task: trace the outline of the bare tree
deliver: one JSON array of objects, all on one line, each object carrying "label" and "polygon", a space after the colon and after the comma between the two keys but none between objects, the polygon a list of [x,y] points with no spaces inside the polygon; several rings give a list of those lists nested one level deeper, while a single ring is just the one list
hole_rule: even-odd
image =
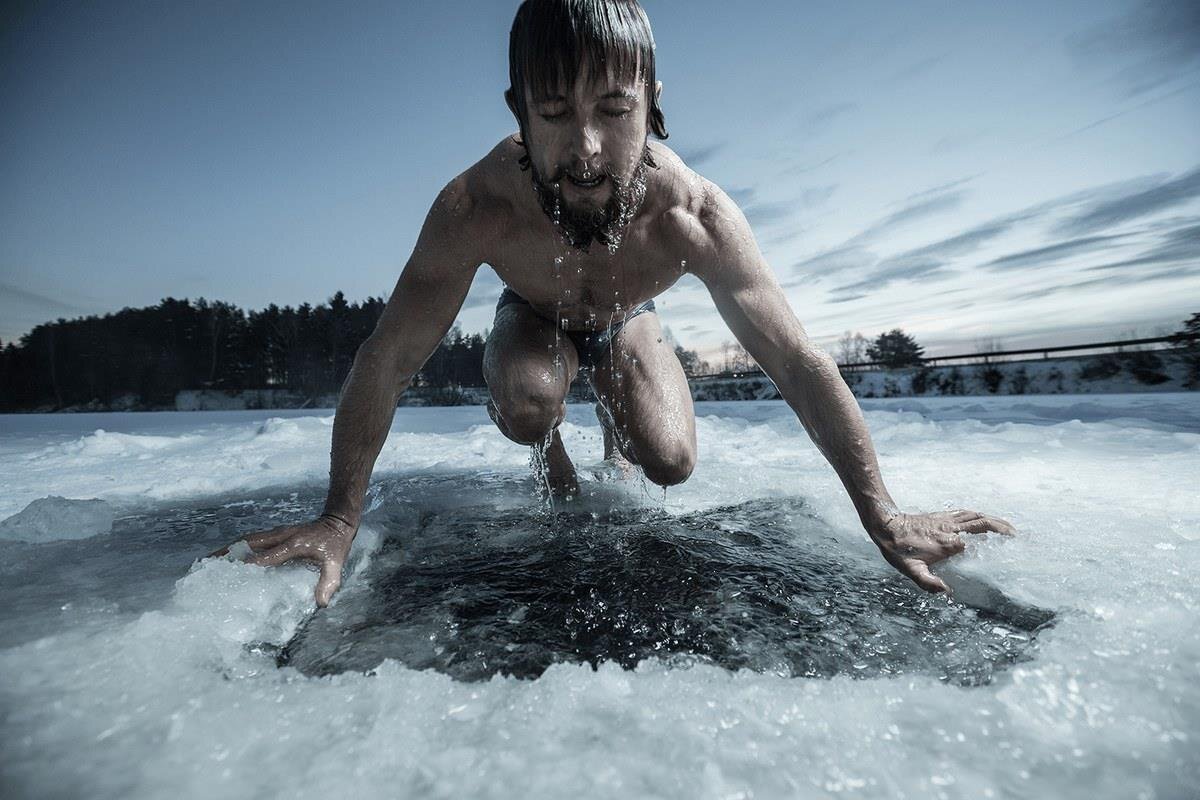
[{"label": "bare tree", "polygon": [[975,352],[983,356],[982,363],[986,364],[990,363],[995,354],[1003,351],[1003,343],[999,339],[992,337],[984,337],[976,340],[975,347]]},{"label": "bare tree", "polygon": [[741,344],[737,342],[727,340],[722,343],[723,372],[729,373],[738,372],[746,372],[757,369],[757,364]]},{"label": "bare tree", "polygon": [[857,370],[858,366],[866,361],[866,353],[868,345],[867,339],[859,332],[846,331],[842,337],[838,340],[836,356],[841,365],[851,371]]}]

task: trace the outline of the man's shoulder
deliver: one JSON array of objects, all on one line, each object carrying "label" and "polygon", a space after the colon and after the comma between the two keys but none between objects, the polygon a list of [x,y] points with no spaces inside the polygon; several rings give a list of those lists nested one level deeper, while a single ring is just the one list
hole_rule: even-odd
[{"label": "man's shoulder", "polygon": [[662,190],[661,213],[669,231],[682,239],[681,244],[693,248],[708,248],[714,246],[718,239],[729,234],[729,223],[742,214],[735,202],[716,184],[686,165],[680,157],[662,143],[653,142],[650,150],[659,168],[659,179]]},{"label": "man's shoulder", "polygon": [[439,202],[455,211],[458,216],[469,217],[478,221],[493,219],[510,211],[514,197],[513,173],[520,170],[515,166],[525,151],[508,135],[480,159],[449,181],[439,194]]}]

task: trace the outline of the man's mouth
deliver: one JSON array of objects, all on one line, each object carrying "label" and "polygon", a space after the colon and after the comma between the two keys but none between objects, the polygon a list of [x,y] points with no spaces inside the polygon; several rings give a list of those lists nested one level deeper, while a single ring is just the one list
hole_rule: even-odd
[{"label": "man's mouth", "polygon": [[565,173],[565,179],[572,185],[581,189],[593,189],[601,185],[606,177],[603,174],[597,175],[586,180],[575,176],[569,173]]}]

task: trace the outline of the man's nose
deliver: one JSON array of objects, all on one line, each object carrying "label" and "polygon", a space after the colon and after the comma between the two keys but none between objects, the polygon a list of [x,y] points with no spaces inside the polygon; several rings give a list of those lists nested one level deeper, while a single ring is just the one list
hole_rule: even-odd
[{"label": "man's nose", "polygon": [[590,124],[586,124],[577,128],[573,137],[571,154],[574,160],[590,165],[596,161],[601,151],[601,144],[599,131],[597,127]]}]

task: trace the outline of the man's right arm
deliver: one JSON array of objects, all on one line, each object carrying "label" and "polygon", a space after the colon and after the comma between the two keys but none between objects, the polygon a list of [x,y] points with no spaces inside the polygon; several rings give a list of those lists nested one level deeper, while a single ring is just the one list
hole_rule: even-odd
[{"label": "man's right arm", "polygon": [[430,210],[413,253],[405,267],[375,329],[359,349],[340,398],[333,428],[329,492],[324,510],[357,528],[371,471],[386,438],[398,400],[446,334],[460,310],[481,261],[473,224],[476,210],[462,176],[445,187]]},{"label": "man's right arm", "polygon": [[482,259],[480,245],[486,233],[480,226],[480,214],[464,174],[441,190],[426,218],[417,243],[373,332],[359,349],[339,400],[332,433],[330,484],[323,514],[314,522],[296,526],[286,526],[245,536],[253,554],[247,561],[272,567],[298,558],[318,563],[322,571],[316,589],[317,604],[325,607],[340,584],[342,568],[359,525],[370,475],[389,431],[398,399],[450,328],[460,309]]}]

